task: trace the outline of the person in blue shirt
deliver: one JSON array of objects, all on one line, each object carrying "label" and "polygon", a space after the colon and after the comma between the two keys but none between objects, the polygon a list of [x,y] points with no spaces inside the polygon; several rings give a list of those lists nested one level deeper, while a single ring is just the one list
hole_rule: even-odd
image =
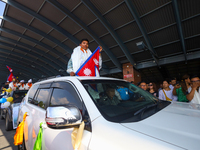
[{"label": "person in blue shirt", "polygon": [[133,94],[134,93],[127,88],[122,86],[120,87],[117,89],[116,89],[118,93],[119,91],[120,96],[122,100],[129,100],[130,98]]}]

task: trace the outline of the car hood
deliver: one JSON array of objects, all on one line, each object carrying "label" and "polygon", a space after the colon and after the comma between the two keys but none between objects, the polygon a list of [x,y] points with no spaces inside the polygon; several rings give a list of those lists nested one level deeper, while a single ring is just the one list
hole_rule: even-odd
[{"label": "car hood", "polygon": [[151,116],[143,120],[138,122],[128,123],[122,123],[121,125],[134,131],[139,132],[172,144],[187,149],[193,149],[191,150],[199,149],[200,137],[200,105],[190,104],[186,103],[172,102],[171,104],[162,110]]}]

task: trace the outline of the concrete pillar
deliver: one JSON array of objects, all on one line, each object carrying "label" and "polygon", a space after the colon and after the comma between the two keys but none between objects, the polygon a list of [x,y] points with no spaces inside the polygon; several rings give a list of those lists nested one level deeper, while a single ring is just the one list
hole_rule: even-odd
[{"label": "concrete pillar", "polygon": [[133,81],[135,85],[136,84],[138,84],[136,83],[141,82],[141,76],[139,72],[134,69],[132,64],[130,63],[127,63],[123,64],[123,79],[128,81],[129,82]]}]

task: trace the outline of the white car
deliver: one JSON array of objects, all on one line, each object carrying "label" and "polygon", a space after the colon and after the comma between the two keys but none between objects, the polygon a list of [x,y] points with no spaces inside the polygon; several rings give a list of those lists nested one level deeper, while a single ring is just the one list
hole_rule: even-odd
[{"label": "white car", "polygon": [[24,133],[24,143],[18,147],[22,149],[32,150],[39,130],[39,126],[42,121],[48,126],[43,128],[42,149],[53,150],[73,150],[71,139],[71,133],[74,127],[79,125],[82,121],[86,122],[79,150],[131,150],[135,149],[146,150],[168,150],[170,149],[183,150],[187,149],[192,150],[200,150],[200,106],[192,104],[184,103],[163,101],[158,99],[147,92],[128,82],[121,80],[110,78],[98,77],[60,77],[38,82],[34,84],[27,94],[20,106],[18,121],[18,125],[23,119],[24,112],[28,112],[28,116],[26,117]]}]

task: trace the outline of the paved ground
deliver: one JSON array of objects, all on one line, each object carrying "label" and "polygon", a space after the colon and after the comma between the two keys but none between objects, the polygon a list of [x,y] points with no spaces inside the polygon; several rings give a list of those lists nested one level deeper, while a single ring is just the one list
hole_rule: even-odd
[{"label": "paved ground", "polygon": [[14,142],[13,138],[15,133],[15,130],[10,131],[6,131],[5,128],[5,120],[0,120],[0,150],[17,150],[17,146],[14,146],[13,142]]}]

